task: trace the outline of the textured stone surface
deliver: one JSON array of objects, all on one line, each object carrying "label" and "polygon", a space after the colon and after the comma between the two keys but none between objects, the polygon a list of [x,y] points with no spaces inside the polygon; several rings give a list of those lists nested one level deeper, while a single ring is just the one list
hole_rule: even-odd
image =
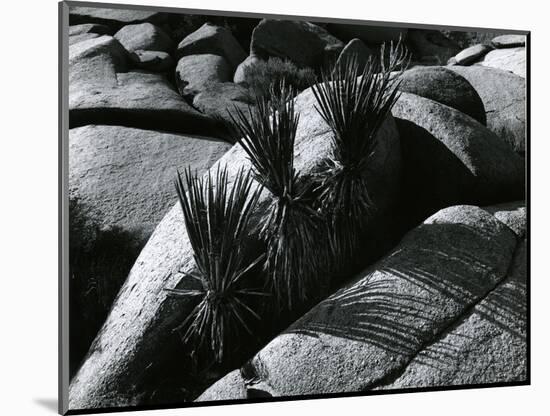
[{"label": "textured stone surface", "polygon": [[525,205],[525,201],[517,201],[513,202],[509,202],[486,207],[484,207],[485,210],[495,216],[497,219],[505,224],[514,231],[519,238],[524,238],[525,236],[527,225],[527,215]]},{"label": "textured stone surface", "polygon": [[208,116],[215,118],[220,118],[228,122],[232,121],[229,114],[235,114],[235,106],[239,109],[246,115],[249,107],[252,103],[250,95],[247,89],[238,84],[228,82],[226,83],[219,83],[209,86],[194,97],[193,102],[193,106]]},{"label": "textured stone surface", "polygon": [[102,36],[96,33],[80,33],[82,34],[71,35],[69,36],[68,41],[69,46],[70,46],[83,41],[93,39]]},{"label": "textured stone surface", "polygon": [[354,59],[357,63],[359,65],[359,69],[362,71],[368,61],[369,57],[376,58],[376,54],[358,38],[355,38],[348,42],[340,54],[337,61],[336,60],[335,69],[343,67],[347,61]]},{"label": "textured stone surface", "polygon": [[527,312],[526,295],[526,271],[527,259],[525,239],[518,246],[507,277],[480,302],[476,305],[474,309],[446,332],[435,342],[429,345],[418,354],[397,379],[382,387],[386,389],[427,387],[525,381],[527,374],[527,350],[526,327]]},{"label": "textured stone surface", "polygon": [[493,49],[491,46],[483,44],[478,44],[467,48],[458,53],[454,58],[453,63],[457,65],[468,65],[473,63],[479,60],[489,52]]},{"label": "textured stone surface", "polygon": [[487,127],[503,140],[512,146],[515,151],[521,153],[525,153],[526,139],[526,88],[525,79],[514,74],[496,69],[474,65],[469,67],[454,66],[449,68],[461,75],[474,87],[481,98],[486,111]]},{"label": "textured stone surface", "polygon": [[161,29],[150,23],[140,23],[142,24],[128,25],[123,27],[113,35],[130,53],[137,50],[159,51],[171,53],[175,46],[175,45],[171,38]]},{"label": "textured stone surface", "polygon": [[69,12],[70,13],[69,20],[71,25],[82,23],[98,23],[113,27],[120,27],[126,24],[149,22],[154,23],[160,23],[166,19],[166,14],[160,12],[140,10],[120,9],[113,9],[103,6],[99,7],[70,7]]},{"label": "textured stone surface", "polygon": [[499,48],[505,48],[514,47],[525,46],[526,42],[526,35],[519,35],[509,34],[507,35],[501,35],[493,38],[491,42],[494,47]]},{"label": "textured stone surface", "polygon": [[228,29],[208,23],[204,23],[199,29],[185,37],[179,44],[176,51],[176,57],[181,58],[182,56],[202,54],[214,54],[219,55],[225,58],[233,71],[246,57],[246,53]]},{"label": "textured stone surface", "polygon": [[[143,370],[154,358],[174,327],[187,315],[192,307],[192,302],[168,298],[164,289],[173,287],[192,288],[198,283],[193,279],[185,278],[178,271],[186,273],[194,269],[193,255],[179,206],[175,205],[161,221],[139,256],[117,298],[108,318],[90,350],[87,358],[72,381],[69,394],[71,409],[100,407],[117,397],[119,407],[132,402],[140,393],[133,388],[143,374]],[[330,131],[313,106],[314,99],[310,89],[296,97],[296,108],[301,116],[295,146],[295,168],[303,175],[317,169],[330,150]],[[371,186],[371,199],[380,212],[384,212],[394,200],[398,190],[400,158],[399,140],[393,118],[389,117],[380,130],[378,151],[372,161],[368,179]],[[250,168],[250,163],[243,149],[235,144],[213,167],[227,165],[230,182],[241,168]],[[254,223],[263,220],[270,198],[264,190],[259,204],[252,216]],[[257,233],[250,237],[257,240]]]},{"label": "textured stone surface", "polygon": [[130,54],[130,58],[132,62],[137,68],[144,69],[150,71],[157,72],[161,72],[166,71],[172,69],[175,65],[175,63],[171,56],[166,52],[156,51],[136,50]]},{"label": "textured stone surface", "polygon": [[404,72],[401,77],[399,89],[402,91],[415,94],[441,103],[456,109],[472,117],[481,123],[486,124],[485,108],[477,92],[467,80],[461,76],[444,67],[416,67]]},{"label": "textured stone surface", "polygon": [[480,65],[492,68],[496,68],[504,71],[508,71],[524,78],[526,77],[527,66],[526,61],[526,51],[524,47],[519,47],[517,48],[498,49],[488,53],[479,63]]},{"label": "textured stone surface", "polygon": [[177,135],[117,126],[97,126],[91,125],[70,130],[69,139],[69,195],[78,197],[83,206],[92,206],[100,217],[101,225],[107,227],[118,226],[125,230],[136,229],[146,239],[169,209],[173,206],[177,199],[173,184],[176,169],[183,170],[189,166],[199,172],[204,172],[230,148],[229,144],[219,140],[205,137]]},{"label": "textured stone surface", "polygon": [[101,37],[77,43],[69,49],[69,107],[71,128],[89,124],[114,124],[171,131],[218,135],[218,127],[215,122],[197,111],[188,105],[163,75],[136,71],[125,72],[128,68],[128,53],[116,39],[108,36]]},{"label": "textured stone surface", "polygon": [[222,56],[210,54],[202,54],[200,55],[191,55],[182,57],[178,62],[176,68],[176,83],[180,92],[183,96],[193,96],[205,89],[215,84],[230,81],[232,76],[232,71],[227,61]]},{"label": "textured stone surface", "polygon": [[112,30],[108,27],[100,24],[89,23],[85,24],[75,25],[69,26],[69,36],[71,36],[88,33],[94,33],[100,35],[108,35],[112,34]]},{"label": "textured stone surface", "polygon": [[345,45],[321,27],[311,23],[302,21],[294,21],[263,19],[253,31],[249,54],[259,56],[265,59],[270,56],[288,59],[300,67],[310,67],[314,68],[330,61],[334,62]]},{"label": "textured stone surface", "polygon": [[511,147],[482,125],[470,117],[452,108],[413,94],[402,93],[392,112],[397,119],[403,148],[404,190],[410,193],[410,210],[419,209],[419,215],[428,215],[436,209],[457,203],[488,204],[524,198],[524,186],[525,175],[523,159],[515,153]]},{"label": "textured stone surface", "polygon": [[194,401],[198,402],[224,400],[247,399],[247,390],[243,379],[239,370],[233,370],[210,387]]},{"label": "textured stone surface", "polygon": [[457,206],[442,210],[408,233],[397,247],[378,262],[361,273],[349,284],[316,306],[265,347],[243,369],[251,376],[246,380],[248,388],[260,389],[274,396],[281,396],[361,391],[371,389],[407,365],[426,344],[435,339],[495,287],[506,276],[516,245],[516,237],[510,229],[482,209],[470,206]]}]

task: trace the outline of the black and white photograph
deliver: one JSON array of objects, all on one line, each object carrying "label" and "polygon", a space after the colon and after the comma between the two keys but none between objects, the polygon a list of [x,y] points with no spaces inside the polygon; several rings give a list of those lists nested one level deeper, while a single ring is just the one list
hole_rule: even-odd
[{"label": "black and white photograph", "polygon": [[529,31],[366,22],[237,13],[69,2],[60,3],[61,70],[64,74],[62,150],[62,357],[60,411],[76,413],[270,401],[529,384],[528,334],[529,194]]}]

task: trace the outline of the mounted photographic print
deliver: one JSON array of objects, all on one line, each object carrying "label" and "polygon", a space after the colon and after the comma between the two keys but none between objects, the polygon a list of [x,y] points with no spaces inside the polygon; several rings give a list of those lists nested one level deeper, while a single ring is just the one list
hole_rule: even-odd
[{"label": "mounted photographic print", "polygon": [[74,413],[165,408],[529,384],[529,32],[523,31],[345,20],[78,2],[60,2],[60,315],[60,413]]}]

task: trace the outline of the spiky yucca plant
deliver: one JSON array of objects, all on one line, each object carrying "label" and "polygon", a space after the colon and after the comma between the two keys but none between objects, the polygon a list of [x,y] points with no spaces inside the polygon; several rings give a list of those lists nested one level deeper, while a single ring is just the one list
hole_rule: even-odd
[{"label": "spiky yucca plant", "polygon": [[243,247],[252,211],[257,203],[261,188],[252,191],[253,181],[249,173],[244,173],[242,169],[238,172],[234,183],[230,186],[226,167],[217,169],[214,180],[210,171],[206,178],[198,177],[189,169],[184,172],[184,177],[178,172],[175,184],[182,210],[189,240],[193,249],[197,272],[187,274],[200,282],[201,288],[196,290],[166,289],[170,295],[178,297],[199,297],[200,301],[186,319],[175,330],[180,331],[184,342],[193,341],[194,352],[205,344],[213,354],[216,361],[221,362],[226,351],[229,337],[238,338],[238,334],[243,330],[251,334],[250,320],[260,318],[249,302],[252,296],[260,296],[266,294],[244,284],[247,273],[266,256],[261,256],[252,261],[247,261]]},{"label": "spiky yucca plant", "polygon": [[294,167],[294,144],[299,118],[295,111],[292,91],[283,83],[272,85],[272,93],[267,96],[256,96],[255,105],[249,108],[247,114],[237,108],[232,118],[236,139],[248,155],[253,167],[254,178],[272,194],[273,202],[259,236],[267,243],[266,266],[271,287],[279,302],[279,306],[291,310],[296,306],[296,302],[310,299],[315,293],[323,290],[324,284],[318,275],[322,258],[315,249],[319,239],[319,230],[323,225],[323,221],[312,207],[309,194],[310,188],[299,177]]},{"label": "spiky yucca plant", "polygon": [[392,43],[388,57],[383,46],[380,60],[370,59],[362,70],[354,57],[347,60],[333,71],[322,73],[322,82],[311,87],[317,102],[316,109],[332,131],[331,156],[321,168],[318,178],[318,188],[320,205],[329,218],[329,222],[331,239],[336,258],[346,261],[353,255],[361,229],[372,213],[373,206],[369,191],[368,176],[369,163],[376,151],[377,141],[377,134],[398,97],[398,77],[393,71],[406,67],[408,54],[399,41],[395,48]]}]

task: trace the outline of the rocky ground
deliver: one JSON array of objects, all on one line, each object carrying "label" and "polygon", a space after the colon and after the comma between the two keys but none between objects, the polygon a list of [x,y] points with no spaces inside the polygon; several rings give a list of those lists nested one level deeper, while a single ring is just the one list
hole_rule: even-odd
[{"label": "rocky ground", "polygon": [[[70,388],[70,409],[80,409],[183,402],[196,399],[201,401],[504,382],[526,381],[526,283],[527,249],[525,191],[526,113],[526,36],[511,34],[479,34],[274,20],[213,18],[152,12],[71,7],[69,22],[69,197],[80,202],[83,216],[93,217],[100,230],[118,229],[130,234],[141,251],[137,258],[123,259],[133,265],[114,300],[96,317],[97,336],[84,341],[88,354],[70,358],[74,373]],[[316,73],[353,55],[363,62],[380,50],[380,44],[401,38],[412,54],[410,69],[402,75],[401,96],[379,134],[379,147],[370,167],[369,182],[376,212],[360,271],[297,320],[288,322],[261,342],[244,346],[241,356],[228,366],[212,369],[193,369],[171,329],[190,312],[191,305],[174,302],[163,290],[167,287],[192,288],[192,279],[182,279],[181,270],[192,270],[193,256],[172,182],[176,171],[189,167],[200,172],[226,164],[232,180],[240,167],[251,167],[242,147],[233,144],[223,121],[235,107],[246,109],[250,102],[246,70],[278,57]],[[300,117],[295,147],[295,168],[308,175],[330,151],[330,131],[316,110],[311,88],[294,98]],[[72,276],[71,296],[89,298],[88,276]],[[254,214],[259,222],[266,208],[262,200]]]}]

